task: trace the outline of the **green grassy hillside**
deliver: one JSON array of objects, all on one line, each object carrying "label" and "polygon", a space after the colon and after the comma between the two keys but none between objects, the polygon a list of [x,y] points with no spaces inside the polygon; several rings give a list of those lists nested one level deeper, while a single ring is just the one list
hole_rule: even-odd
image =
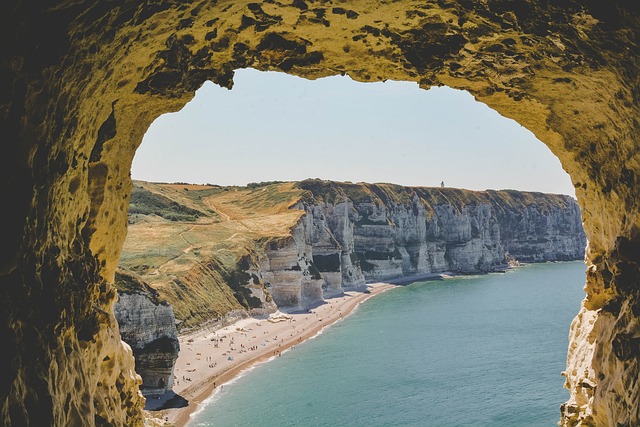
[{"label": "green grassy hillside", "polygon": [[129,227],[120,262],[121,268],[134,274],[157,290],[160,296],[173,306],[177,319],[182,320],[181,327],[191,327],[234,310],[251,308],[255,304],[245,287],[240,286],[240,281],[247,279],[240,273],[266,243],[271,240],[289,236],[289,230],[296,224],[303,212],[288,209],[299,200],[304,191],[295,188],[293,183],[280,183],[248,187],[227,187],[181,184],[163,184],[135,181],[129,211]]}]

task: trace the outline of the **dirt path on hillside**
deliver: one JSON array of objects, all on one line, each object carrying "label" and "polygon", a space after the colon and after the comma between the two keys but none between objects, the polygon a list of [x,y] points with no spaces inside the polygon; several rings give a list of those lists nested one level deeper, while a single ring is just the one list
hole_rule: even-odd
[{"label": "dirt path on hillside", "polygon": [[214,204],[210,197],[208,197],[203,200],[206,205],[220,215],[227,222],[231,222],[232,218],[224,211],[220,208]]},{"label": "dirt path on hillside", "polygon": [[186,231],[180,232],[179,235],[184,242],[189,246],[181,251],[185,254],[186,254],[190,252],[194,248],[193,244],[188,241],[184,236],[185,233],[188,233],[192,231],[195,227],[195,225],[194,225]]}]

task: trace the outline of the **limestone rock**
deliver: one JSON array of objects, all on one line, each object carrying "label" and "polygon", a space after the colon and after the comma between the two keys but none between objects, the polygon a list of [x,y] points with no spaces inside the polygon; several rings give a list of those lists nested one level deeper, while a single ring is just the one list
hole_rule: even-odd
[{"label": "limestone rock", "polygon": [[[157,292],[144,283],[129,274],[119,271],[116,277],[116,284],[121,288],[118,293],[118,299],[114,306],[115,316],[119,326],[122,339],[132,348],[135,359],[135,370],[142,378],[141,391],[146,396],[162,395],[173,387],[174,367],[180,349],[173,310],[169,304],[159,299]],[[123,286],[123,282],[127,282],[129,286]]]},{"label": "limestone rock", "polygon": [[328,296],[361,287],[368,282],[447,271],[464,274],[489,272],[505,266],[509,260],[532,262],[583,259],[586,240],[577,203],[570,196],[549,195],[511,191],[474,192],[465,190],[400,187],[386,184],[353,184],[314,180],[306,180],[297,185],[309,193],[294,207],[305,212],[289,238],[267,245],[265,261],[256,273],[264,279],[278,307],[308,307]]}]

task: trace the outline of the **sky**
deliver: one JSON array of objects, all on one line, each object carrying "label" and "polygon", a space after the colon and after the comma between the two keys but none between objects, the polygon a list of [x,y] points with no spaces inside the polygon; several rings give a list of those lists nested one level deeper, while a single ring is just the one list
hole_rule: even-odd
[{"label": "sky", "polygon": [[148,129],[134,159],[132,170],[133,179],[161,182],[184,182],[226,185],[245,185],[250,182],[299,180],[313,178],[358,182],[384,182],[416,186],[439,186],[443,180],[446,186],[476,190],[495,189],[511,189],[575,195],[569,176],[562,170],[559,160],[528,130],[478,102],[467,92],[444,87],[421,90],[415,83],[391,81],[371,83],[354,82],[347,76],[335,76],[312,81],[280,73],[244,69],[236,71],[233,90],[227,90],[207,81],[197,92],[195,97],[180,112],[161,115]]}]

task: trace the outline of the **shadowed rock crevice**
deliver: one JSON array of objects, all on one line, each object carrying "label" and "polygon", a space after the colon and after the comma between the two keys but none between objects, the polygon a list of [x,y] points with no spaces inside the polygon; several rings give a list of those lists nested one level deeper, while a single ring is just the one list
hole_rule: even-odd
[{"label": "shadowed rock crevice", "polygon": [[[61,425],[88,424],[141,425],[141,403],[130,350],[121,344],[113,313],[113,277],[126,229],[126,213],[131,186],[129,171],[133,155],[150,123],[162,113],[180,109],[207,78],[230,89],[235,68],[250,66],[262,70],[279,70],[312,79],[343,73],[362,82],[390,79],[418,82],[423,88],[442,84],[471,92],[478,100],[528,128],[556,154],[575,185],[588,238],[586,298],[572,326],[566,377],[571,398],[564,408],[562,425],[635,425],[639,423],[638,359],[630,358],[638,332],[638,255],[623,243],[640,241],[640,210],[637,185],[640,166],[637,142],[640,138],[639,3],[631,0],[557,0],[398,2],[361,1],[338,6],[301,0],[286,3],[264,2],[154,1],[134,4],[120,1],[27,3],[10,0],[1,6],[3,50],[0,66],[0,126],[5,154],[0,157],[0,179],[8,189],[4,219],[0,224],[0,338],[5,345],[0,392],[0,414],[3,424]],[[270,33],[271,44],[259,46]]]}]

